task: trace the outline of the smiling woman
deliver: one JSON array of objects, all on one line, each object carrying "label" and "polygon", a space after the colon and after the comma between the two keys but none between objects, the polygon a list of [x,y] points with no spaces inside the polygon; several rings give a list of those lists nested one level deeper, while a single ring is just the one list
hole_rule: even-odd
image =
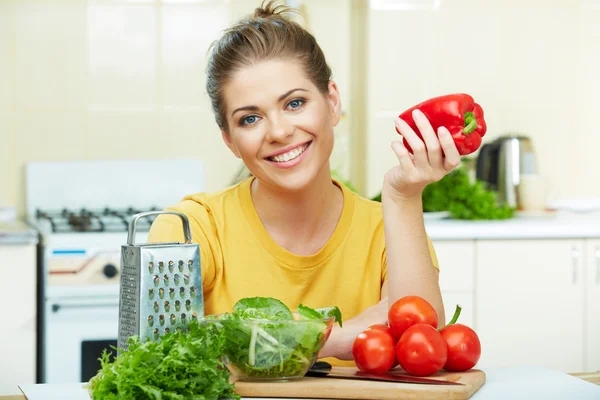
[{"label": "smiling woman", "polygon": [[[423,114],[416,111],[414,117],[423,140],[406,124],[397,119],[396,127],[414,150],[412,158],[400,140],[391,145],[400,162],[388,172],[382,182],[382,203],[374,202],[357,195],[332,178],[329,163],[334,143],[334,129],[340,120],[341,107],[339,91],[325,57],[314,37],[285,15],[291,10],[270,2],[256,9],[255,13],[227,30],[212,46],[207,71],[207,89],[223,140],[235,156],[241,159],[253,176],[219,192],[190,194],[167,209],[185,213],[189,217],[194,241],[200,244],[203,287],[206,314],[228,313],[240,298],[257,296],[277,298],[294,311],[301,304],[316,308],[338,306],[344,317],[343,327],[335,327],[320,354],[336,365],[352,358],[352,342],[361,331],[374,324],[387,322],[389,305],[409,293],[426,298],[438,312],[440,326],[444,325],[444,312],[438,282],[438,266],[434,250],[424,228],[421,194],[426,184],[440,179],[458,165],[459,156],[449,132],[442,127],[436,134]],[[148,236],[151,242],[182,240],[180,221],[165,214],[156,219]]]}]

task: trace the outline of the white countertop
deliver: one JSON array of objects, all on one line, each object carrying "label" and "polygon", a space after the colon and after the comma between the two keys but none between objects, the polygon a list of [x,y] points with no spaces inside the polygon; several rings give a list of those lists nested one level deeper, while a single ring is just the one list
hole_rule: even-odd
[{"label": "white countertop", "polygon": [[[518,366],[514,367],[507,367],[483,369],[486,374],[486,382],[470,399],[475,400],[498,400],[502,399],[521,400],[529,400],[542,399],[547,400],[570,399],[585,400],[600,399],[600,386],[569,375],[546,368],[534,366]],[[80,384],[39,384],[37,385],[22,385],[21,387],[28,400],[89,400],[89,396]],[[273,398],[265,399],[253,398],[255,400],[276,400]],[[286,400],[301,400],[301,399],[287,399]]]},{"label": "white countertop", "polygon": [[600,212],[584,214],[564,211],[539,215],[533,215],[517,214],[515,218],[495,221],[490,220],[474,221],[445,219],[437,220],[426,220],[425,224],[428,234],[432,240],[506,239],[539,239],[562,238],[568,239],[581,238],[600,238]]},{"label": "white countertop", "polygon": [[0,245],[30,244],[36,244],[38,241],[38,234],[34,229],[23,221],[17,219],[12,221],[0,221]]}]

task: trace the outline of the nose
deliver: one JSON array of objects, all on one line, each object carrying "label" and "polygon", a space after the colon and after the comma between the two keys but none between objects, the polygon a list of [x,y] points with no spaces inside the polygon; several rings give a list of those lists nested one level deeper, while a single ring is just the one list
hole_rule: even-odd
[{"label": "nose", "polygon": [[294,128],[288,119],[281,115],[274,115],[269,119],[270,121],[269,127],[267,134],[267,139],[270,143],[277,142],[285,142],[287,138],[293,134]]}]

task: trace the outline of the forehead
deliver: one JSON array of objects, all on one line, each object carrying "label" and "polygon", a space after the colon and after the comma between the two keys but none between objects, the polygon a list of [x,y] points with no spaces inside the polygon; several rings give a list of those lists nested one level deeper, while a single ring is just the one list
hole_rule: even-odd
[{"label": "forehead", "polygon": [[224,88],[224,99],[229,110],[248,105],[258,105],[276,101],[279,96],[288,91],[295,88],[302,88],[306,90],[311,90],[313,86],[311,82],[305,75],[302,65],[297,62],[282,60],[270,60],[260,62],[256,64],[243,68],[235,72],[232,78]]}]

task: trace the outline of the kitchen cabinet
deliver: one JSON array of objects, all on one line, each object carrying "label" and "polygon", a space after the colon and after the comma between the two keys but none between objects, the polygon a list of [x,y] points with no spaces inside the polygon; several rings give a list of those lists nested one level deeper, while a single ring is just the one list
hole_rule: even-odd
[{"label": "kitchen cabinet", "polygon": [[474,328],[473,309],[474,284],[473,279],[475,267],[475,242],[471,240],[461,240],[457,241],[432,241],[438,260],[440,268],[439,283],[442,294],[445,311],[446,323],[452,318],[457,304],[463,307],[459,318],[459,322]]},{"label": "kitchen cabinet", "polygon": [[[565,372],[575,372],[584,370],[584,321],[597,319],[597,315],[587,314],[584,319],[585,288],[591,286],[585,275],[585,241],[578,239],[544,239],[540,240],[477,240],[475,244],[476,264],[474,297],[476,328],[482,344],[482,353],[479,366],[483,368],[495,366],[538,365]],[[596,338],[600,337],[597,323],[589,324],[589,329],[595,329]],[[590,343],[595,340],[590,336]]]},{"label": "kitchen cabinet", "polygon": [[586,329],[585,343],[586,349],[584,356],[586,364],[585,371],[600,371],[600,239],[586,240],[587,253],[586,262],[587,269],[585,286],[586,292],[586,301],[584,325]]},{"label": "kitchen cabinet", "polygon": [[0,343],[0,351],[3,361],[0,365],[0,394],[19,394],[17,384],[36,384],[35,368],[36,362],[36,249],[35,244],[11,244],[9,245],[0,245],[0,291],[2,293],[3,307],[2,341]]}]

